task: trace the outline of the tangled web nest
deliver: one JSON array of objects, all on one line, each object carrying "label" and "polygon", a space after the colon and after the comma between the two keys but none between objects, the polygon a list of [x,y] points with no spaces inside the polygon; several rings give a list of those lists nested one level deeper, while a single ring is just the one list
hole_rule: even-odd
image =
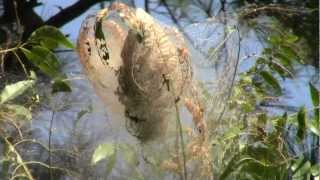
[{"label": "tangled web nest", "polygon": [[[148,140],[163,134],[167,128],[170,117],[176,112],[175,107],[185,100],[190,104],[191,98],[186,97],[193,96],[192,77],[192,71],[189,52],[183,37],[176,29],[167,27],[157,21],[141,9],[133,9],[121,3],[114,3],[107,9],[101,10],[95,15],[87,17],[82,26],[78,40],[78,51],[80,56],[80,60],[88,77],[99,95],[105,103],[110,111],[123,113],[127,122],[126,124],[130,132],[142,140]],[[187,106],[191,113],[196,110],[195,106]]]},{"label": "tangled web nest", "polygon": [[[169,153],[169,158],[161,163],[161,167],[188,177],[186,172],[193,167],[200,167],[204,170],[200,174],[212,175],[212,165],[209,158],[211,151],[210,137],[208,129],[212,130],[211,124],[215,125],[221,123],[216,119],[221,119],[227,99],[230,94],[228,90],[233,84],[238,63],[234,59],[239,59],[240,45],[236,41],[240,42],[240,38],[234,38],[232,29],[226,31],[225,24],[213,19],[201,24],[192,24],[186,33],[194,42],[187,42],[182,34],[177,29],[163,25],[141,9],[134,9],[120,3],[114,3],[107,9],[103,9],[94,15],[88,16],[82,25],[78,40],[78,52],[85,71],[95,90],[115,119],[126,122],[125,126],[129,132],[140,140],[146,142],[165,135],[171,124],[175,124],[179,118],[179,107],[183,106],[190,112],[196,132],[188,129],[185,144],[180,130],[180,140],[177,135],[173,143],[176,150]],[[213,73],[205,74],[206,78],[212,75],[215,81],[210,84],[215,87],[204,87],[195,79],[193,71],[198,67],[204,68],[219,64]],[[225,32],[225,37],[221,36]]]}]

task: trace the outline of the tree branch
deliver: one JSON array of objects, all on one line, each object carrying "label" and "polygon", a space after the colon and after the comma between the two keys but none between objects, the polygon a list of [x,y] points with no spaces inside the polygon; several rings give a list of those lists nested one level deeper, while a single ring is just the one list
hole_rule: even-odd
[{"label": "tree branch", "polygon": [[50,25],[57,26],[55,27],[60,27],[64,25],[80,15],[90,8],[90,7],[99,2],[106,1],[110,1],[108,0],[80,0],[78,1],[72,5],[62,10],[48,19],[45,23],[45,24]]}]

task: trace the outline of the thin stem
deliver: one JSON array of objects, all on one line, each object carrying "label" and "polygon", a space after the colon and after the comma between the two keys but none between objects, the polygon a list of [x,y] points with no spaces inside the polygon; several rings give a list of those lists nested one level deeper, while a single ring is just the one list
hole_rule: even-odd
[{"label": "thin stem", "polygon": [[24,64],[21,59],[16,52],[17,51],[12,51],[12,52],[16,57],[22,68],[24,72],[27,77],[29,76],[26,68]]},{"label": "thin stem", "polygon": [[[179,131],[180,139],[181,150],[182,152],[183,164],[184,180],[187,180],[187,174],[186,161],[186,157],[184,141],[183,134],[182,124],[181,122],[179,110],[178,105],[178,101],[176,100],[176,96],[174,91],[175,90],[171,91],[173,96],[175,108],[176,114],[176,118]],[[170,81],[168,80],[163,81],[165,82],[168,88],[168,92],[171,88],[170,87]],[[180,164],[180,161],[179,162]]]},{"label": "thin stem", "polygon": [[[49,152],[50,151],[48,147],[44,144],[34,139],[24,139],[12,145],[15,147],[15,148],[20,145],[26,143],[30,143],[37,144],[43,148],[47,151]],[[69,151],[68,151],[64,149],[51,149],[51,152],[57,152],[59,151],[70,154],[71,155],[76,157],[77,156],[79,155],[73,152]]]},{"label": "thin stem", "polygon": [[220,114],[219,119],[218,117],[218,122],[220,122],[225,112],[227,105],[228,102],[231,96],[233,89],[235,81],[235,79],[237,72],[239,64],[240,57],[241,45],[241,40],[240,33],[238,28],[237,26],[238,38],[239,38],[238,41],[238,50],[236,63],[234,72],[233,74],[231,83],[229,92],[228,93],[226,104],[225,104],[221,113]]},{"label": "thin stem", "polygon": [[[15,124],[17,123],[9,117],[5,117],[1,119],[0,120],[1,121],[5,122],[9,122],[9,124],[11,124],[17,131],[20,137],[20,139],[23,139],[23,135],[18,125],[19,124]],[[4,116],[3,114],[2,116]]]},{"label": "thin stem", "polygon": [[[48,165],[42,162],[36,161],[27,161],[29,162],[24,162],[24,163],[19,165],[15,168],[13,172],[16,173],[18,169],[24,165],[28,165],[29,164],[33,165],[36,164],[51,170],[52,169],[59,170],[63,172],[65,172],[69,175],[71,175],[71,171],[69,171],[69,170],[57,167],[48,166]],[[9,180],[12,180],[16,178],[18,176],[14,176]]]},{"label": "thin stem", "polygon": [[0,54],[4,54],[9,52],[17,50],[19,47],[12,47],[14,48],[4,49],[5,50],[0,50]]},{"label": "thin stem", "polygon": [[184,175],[184,179],[187,180],[187,174],[186,161],[186,157],[184,142],[183,133],[182,126],[180,118],[180,115],[177,103],[175,102],[176,117],[178,125],[180,138],[181,147],[183,160]]},{"label": "thin stem", "polygon": [[52,111],[52,112],[49,128],[49,138],[48,142],[49,156],[49,166],[50,180],[53,180],[53,176],[52,167],[51,169],[52,165],[52,153],[51,148],[52,132],[53,123],[55,112],[56,111]]},{"label": "thin stem", "polygon": [[13,2],[14,6],[14,10],[16,19],[17,26],[18,36],[19,41],[18,39],[18,46],[20,45],[22,41],[21,40],[23,33],[23,31],[20,19],[18,13],[17,0],[14,0]]},{"label": "thin stem", "polygon": [[[4,139],[6,143],[7,144],[8,144],[10,151],[14,153],[16,156],[17,163],[20,165],[16,166],[20,168],[21,167],[23,168],[25,173],[29,180],[34,180],[33,176],[32,175],[22,158],[19,153],[7,138],[4,138]],[[13,176],[15,172],[16,171],[14,171]]]},{"label": "thin stem", "polygon": [[4,54],[9,52],[14,51],[26,45],[28,43],[23,43],[23,44],[15,46],[15,47],[7,49],[0,50],[0,54]]}]

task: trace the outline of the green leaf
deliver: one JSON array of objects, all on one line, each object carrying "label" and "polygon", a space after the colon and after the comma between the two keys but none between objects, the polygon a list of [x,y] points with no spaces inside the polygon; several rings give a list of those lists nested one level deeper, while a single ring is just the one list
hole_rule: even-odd
[{"label": "green leaf", "polygon": [[289,77],[293,78],[293,76],[292,72],[280,63],[274,60],[272,60],[270,65],[269,66],[270,68],[279,74],[282,78]]},{"label": "green leaf", "polygon": [[289,43],[293,43],[297,41],[299,39],[298,36],[297,36],[293,34],[288,34],[286,38],[286,41]]},{"label": "green leaf", "polygon": [[312,99],[313,104],[315,107],[319,106],[319,103],[320,93],[315,86],[311,83],[309,83],[310,91],[310,92]]},{"label": "green leaf", "polygon": [[54,79],[57,78],[61,78],[64,76],[59,72],[60,66],[60,64],[57,58],[49,49],[39,46],[35,46],[30,50],[24,48],[20,48],[27,58],[44,73],[50,77]]},{"label": "green leaf", "polygon": [[269,36],[267,40],[274,46],[278,46],[276,45],[281,44],[282,40],[280,37],[281,36],[272,35],[270,36]]},{"label": "green leaf", "polygon": [[115,153],[115,145],[110,143],[108,144],[100,144],[95,150],[93,154],[92,160],[92,164],[95,164],[101,160],[107,158],[111,156]]},{"label": "green leaf", "polygon": [[320,114],[319,105],[320,105],[319,101],[320,97],[320,93],[315,86],[311,83],[309,83],[311,97],[313,105],[316,109],[314,110],[315,122],[316,127],[319,129],[320,125],[319,118],[320,120]]},{"label": "green leaf", "polygon": [[49,49],[53,49],[57,47],[60,43],[61,44],[67,48],[74,48],[74,47],[73,43],[68,40],[61,32],[59,29],[53,26],[50,26],[46,25],[39,28],[32,33],[29,39],[30,42],[34,42],[42,44],[44,46]]},{"label": "green leaf", "polygon": [[298,54],[297,53],[293,48],[292,50],[292,47],[284,45],[281,45],[280,48],[279,53],[280,53],[284,56],[291,60],[291,61],[294,60],[299,63],[302,64],[304,64],[303,60],[299,58]]},{"label": "green leaf", "polygon": [[306,134],[306,129],[307,131],[306,127],[307,123],[306,116],[306,111],[304,107],[301,107],[299,111],[297,116],[298,126],[297,134],[298,140],[302,141],[304,138]]},{"label": "green leaf", "polygon": [[228,179],[228,177],[233,173],[238,171],[236,170],[240,168],[244,165],[250,163],[248,162],[256,161],[255,159],[250,157],[246,157],[240,158],[240,155],[238,154],[234,156],[233,157],[228,163],[226,167],[222,172],[219,178],[217,179],[221,180]]},{"label": "green leaf", "polygon": [[71,92],[71,88],[70,85],[62,80],[62,79],[66,78],[64,74],[60,72],[60,64],[58,59],[49,49],[39,46],[33,46],[31,50],[25,49],[26,48],[21,48],[22,51],[31,62],[41,70],[41,71],[54,80],[54,82],[52,86],[52,93],[61,92],[59,91],[67,92]]},{"label": "green leaf", "polygon": [[277,94],[281,94],[281,86],[279,84],[277,79],[273,77],[273,75],[266,71],[261,71],[260,74],[261,76],[265,81],[267,83],[275,90]]},{"label": "green leaf", "polygon": [[284,114],[281,118],[277,119],[276,126],[276,132],[279,134],[283,132],[287,121],[288,117],[287,113],[284,113]]},{"label": "green leaf", "polygon": [[293,160],[293,165],[292,163],[291,169],[293,172],[294,175],[304,164],[305,163],[307,162],[306,158],[303,157],[305,156],[301,156],[297,159]]},{"label": "green leaf", "polygon": [[258,114],[257,117],[257,125],[262,128],[264,128],[267,122],[267,120],[268,118],[266,113],[260,113],[262,114]]},{"label": "green leaf", "polygon": [[275,53],[274,57],[279,60],[279,63],[285,67],[287,69],[289,70],[287,71],[293,72],[294,70],[292,62],[292,60],[286,56],[280,53]]},{"label": "green leaf", "polygon": [[23,80],[25,81],[20,81],[16,83],[10,85],[6,85],[4,89],[2,91],[0,95],[0,104],[2,104],[6,102],[15,98],[23,93],[29,88],[34,85],[35,81],[36,80]]},{"label": "green leaf", "polygon": [[58,79],[57,81],[56,79],[52,85],[52,93],[61,92],[71,92],[72,90],[69,84],[66,82]]}]

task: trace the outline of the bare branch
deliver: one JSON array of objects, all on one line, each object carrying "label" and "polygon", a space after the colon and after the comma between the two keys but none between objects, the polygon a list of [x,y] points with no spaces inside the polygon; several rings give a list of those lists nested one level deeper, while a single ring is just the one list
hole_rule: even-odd
[{"label": "bare branch", "polygon": [[99,2],[105,1],[109,1],[107,0],[80,0],[78,1],[72,5],[62,10],[48,19],[45,23],[45,24],[50,25],[57,26],[55,27],[60,27],[64,25],[89,9],[90,7]]}]

